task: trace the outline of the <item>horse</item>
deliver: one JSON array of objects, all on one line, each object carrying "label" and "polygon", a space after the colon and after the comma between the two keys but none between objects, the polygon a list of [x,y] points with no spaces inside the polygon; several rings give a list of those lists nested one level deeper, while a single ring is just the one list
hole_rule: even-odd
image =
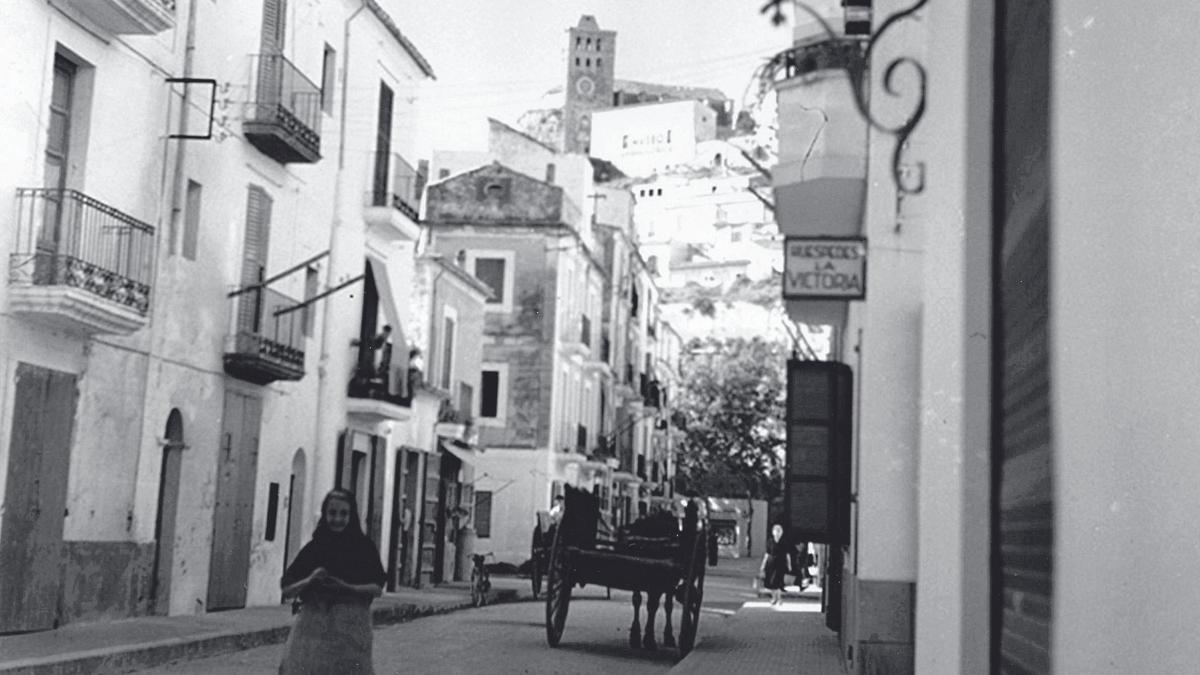
[{"label": "horse", "polygon": [[[657,510],[617,530],[618,550],[648,557],[669,558],[675,555],[672,546],[678,541],[680,527],[678,518],[669,510]],[[631,648],[658,649],[654,631],[657,611],[662,603],[665,617],[663,645],[673,649],[676,645],[672,622],[674,592],[669,591],[646,592],[646,603],[647,611],[644,633],[640,621],[640,612],[642,601],[642,591],[633,591],[632,600],[634,615],[629,631],[629,641]],[[665,594],[665,603],[661,602]]]}]

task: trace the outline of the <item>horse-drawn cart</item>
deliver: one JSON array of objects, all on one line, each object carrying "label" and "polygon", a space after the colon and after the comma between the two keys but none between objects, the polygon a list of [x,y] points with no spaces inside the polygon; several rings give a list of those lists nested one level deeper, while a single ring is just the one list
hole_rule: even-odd
[{"label": "horse-drawn cart", "polygon": [[[708,530],[699,499],[688,500],[682,519],[666,513],[659,518],[649,518],[619,530],[614,541],[597,541],[599,510],[597,499],[586,491],[567,487],[564,512],[553,536],[546,563],[546,600],[545,621],[548,644],[552,647],[559,645],[565,626],[573,587],[595,584],[634,592],[634,621],[630,629],[631,646],[655,647],[654,616],[661,598],[666,597],[666,624],[663,638],[666,646],[677,646],[681,659],[694,647],[703,595],[703,585],[708,557]],[[678,643],[673,645],[674,639],[671,629],[671,608],[676,600],[682,609]],[[640,632],[638,618],[642,592],[647,595],[648,615],[644,637]]]}]

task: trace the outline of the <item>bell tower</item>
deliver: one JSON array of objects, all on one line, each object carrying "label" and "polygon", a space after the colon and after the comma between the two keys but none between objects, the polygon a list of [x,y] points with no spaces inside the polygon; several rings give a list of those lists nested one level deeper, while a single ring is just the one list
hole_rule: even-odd
[{"label": "bell tower", "polygon": [[568,54],[563,126],[564,132],[563,147],[566,152],[587,153],[590,145],[591,114],[593,110],[613,107],[614,68],[616,31],[601,31],[594,16],[582,15],[577,26],[568,30]]}]

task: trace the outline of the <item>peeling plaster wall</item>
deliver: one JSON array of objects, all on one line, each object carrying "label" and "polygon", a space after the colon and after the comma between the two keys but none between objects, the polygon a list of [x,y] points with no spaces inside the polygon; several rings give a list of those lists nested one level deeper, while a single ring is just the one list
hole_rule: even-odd
[{"label": "peeling plaster wall", "polygon": [[93,342],[87,370],[80,382],[76,415],[77,423],[73,439],[66,514],[63,533],[64,540],[101,541],[121,541],[131,538],[133,529],[133,497],[140,442],[146,363],[145,356]]},{"label": "peeling plaster wall", "polygon": [[551,244],[542,233],[527,231],[523,233],[438,233],[434,248],[448,257],[453,257],[460,250],[506,250],[514,253],[514,305],[512,313],[487,310],[484,316],[484,343],[481,362],[508,363],[507,424],[503,427],[481,427],[479,443],[486,446],[536,448],[549,443],[551,382],[554,338],[553,326],[558,309],[551,299],[556,293],[556,252],[547,251]]},{"label": "peeling plaster wall", "polygon": [[[426,201],[426,220],[433,223],[465,222],[507,224],[556,223],[569,223],[578,221],[578,207],[564,198],[563,188],[534,179],[496,163],[428,187]],[[488,198],[487,187],[492,184],[503,186],[502,195]]]}]

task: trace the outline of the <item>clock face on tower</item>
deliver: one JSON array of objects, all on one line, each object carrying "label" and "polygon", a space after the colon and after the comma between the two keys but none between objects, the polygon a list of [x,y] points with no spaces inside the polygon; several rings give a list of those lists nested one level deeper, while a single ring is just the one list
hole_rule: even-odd
[{"label": "clock face on tower", "polygon": [[591,98],[594,94],[596,89],[596,85],[592,78],[586,75],[583,75],[578,78],[575,83],[575,91],[585,98]]}]

